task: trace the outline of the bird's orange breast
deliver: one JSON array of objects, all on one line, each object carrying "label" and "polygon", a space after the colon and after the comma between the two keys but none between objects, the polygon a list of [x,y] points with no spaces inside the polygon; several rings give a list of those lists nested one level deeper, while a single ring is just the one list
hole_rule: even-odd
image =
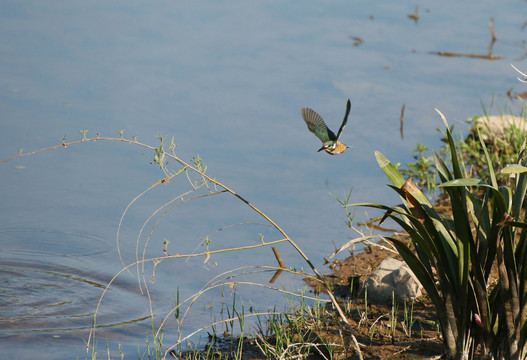
[{"label": "bird's orange breast", "polygon": [[342,143],[337,141],[335,148],[333,150],[329,149],[325,149],[326,152],[332,155],[336,155],[341,153],[345,151],[348,147],[348,146]]}]

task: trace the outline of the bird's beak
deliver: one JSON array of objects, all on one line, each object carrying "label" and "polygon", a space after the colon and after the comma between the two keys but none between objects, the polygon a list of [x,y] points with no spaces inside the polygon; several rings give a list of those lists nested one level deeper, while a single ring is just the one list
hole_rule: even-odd
[{"label": "bird's beak", "polygon": [[325,150],[325,147],[324,146],[322,147],[318,150],[316,151],[319,152],[323,150]]}]

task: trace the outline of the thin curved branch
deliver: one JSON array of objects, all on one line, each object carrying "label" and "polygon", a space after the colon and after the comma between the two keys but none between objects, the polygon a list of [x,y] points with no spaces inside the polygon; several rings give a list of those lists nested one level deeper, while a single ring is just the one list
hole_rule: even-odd
[{"label": "thin curved branch", "polygon": [[[345,315],[331,291],[329,286],[317,269],[300,247],[291,239],[281,227],[264,213],[239,194],[225,185],[210,177],[200,170],[181,159],[172,151],[172,154],[166,152],[160,147],[159,149],[136,141],[123,138],[95,137],[97,138],[86,138],[68,143],[64,142],[60,145],[38,150],[25,154],[21,154],[10,158],[0,162],[0,164],[16,159],[36,154],[44,151],[51,150],[83,143],[102,141],[119,141],[141,146],[153,150],[160,151],[172,158],[184,166],[186,171],[191,170],[200,175],[205,179],[214,184],[224,189],[243,202],[265,219],[282,234],[284,238],[278,241],[266,243],[271,244],[286,241],[296,250],[317,276],[321,280],[328,291],[328,294],[334,307],[337,311],[342,319],[350,329],[351,338],[354,345],[355,349],[361,360],[363,359],[359,344],[352,332],[351,326]],[[232,251],[232,249],[224,249],[224,250],[202,253],[201,255],[209,255],[213,253],[228,251]],[[160,164],[167,177],[169,174],[166,170],[164,164]],[[163,258],[159,258],[160,260],[181,256],[177,255]],[[116,276],[130,267],[129,265],[119,272]],[[259,244],[259,245],[239,248],[250,248],[263,245]],[[92,334],[90,331],[90,337],[88,341],[88,347]],[[94,317],[94,327],[95,325],[96,314]],[[100,301],[97,306],[97,310],[99,309]],[[199,254],[194,254],[191,256],[199,256]],[[112,284],[115,278],[114,276]]]}]

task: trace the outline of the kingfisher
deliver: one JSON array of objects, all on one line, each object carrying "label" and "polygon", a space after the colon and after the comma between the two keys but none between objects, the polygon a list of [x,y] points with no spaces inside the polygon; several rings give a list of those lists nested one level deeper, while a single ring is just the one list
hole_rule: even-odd
[{"label": "kingfisher", "polygon": [[308,108],[302,108],[301,111],[303,118],[307,125],[309,130],[317,136],[322,141],[323,145],[318,151],[319,152],[325,150],[328,154],[335,155],[342,153],[349,147],[339,141],[339,140],[347,121],[350,111],[351,104],[349,98],[347,102],[346,112],[342,123],[336,135],[327,127],[322,117],[312,109]]}]

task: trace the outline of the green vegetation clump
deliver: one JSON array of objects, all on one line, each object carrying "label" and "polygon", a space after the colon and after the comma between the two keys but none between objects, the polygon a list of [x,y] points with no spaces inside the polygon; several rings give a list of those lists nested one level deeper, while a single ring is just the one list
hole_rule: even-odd
[{"label": "green vegetation clump", "polygon": [[[488,150],[481,131],[476,128],[481,154],[476,154],[466,146],[457,146],[444,116],[439,112],[445,124],[446,148],[445,154],[449,154],[450,169],[440,155],[433,153],[434,169],[440,181],[431,188],[441,187],[449,202],[448,214],[440,214],[411,178],[405,179],[393,164],[380,153],[375,153],[378,163],[392,184],[391,188],[399,194],[403,203],[395,206],[367,203],[350,205],[377,208],[385,211],[384,217],[394,220],[412,238],[409,243],[394,236],[385,237],[397,248],[399,253],[420,281],[434,305],[439,320],[443,343],[448,359],[472,359],[478,356],[491,359],[527,359],[527,218],[523,209],[527,191],[527,153],[523,145],[518,153],[516,164],[506,167],[501,171],[502,175],[511,176],[512,185],[501,185],[498,181],[499,173],[494,170],[495,161]],[[477,165],[488,173],[487,179],[473,177],[465,168],[471,156],[478,159]],[[489,282],[489,275],[494,267],[499,273],[498,283],[494,285]],[[503,155],[496,151],[498,158]]]}]

